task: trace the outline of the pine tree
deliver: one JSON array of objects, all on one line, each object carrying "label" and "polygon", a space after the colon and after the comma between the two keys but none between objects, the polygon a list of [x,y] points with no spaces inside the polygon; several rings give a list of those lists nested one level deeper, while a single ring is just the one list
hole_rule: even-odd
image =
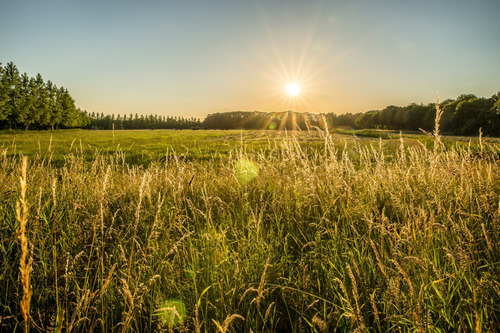
[{"label": "pine tree", "polygon": [[20,106],[21,95],[20,90],[20,81],[21,81],[17,67],[10,61],[4,68],[4,84],[7,91],[7,98],[5,110],[5,115],[9,123],[9,127],[12,128],[16,126],[15,120],[19,112]]},{"label": "pine tree", "polygon": [[2,63],[0,63],[0,127],[2,127],[3,123],[7,120],[8,116],[7,112],[8,90],[8,89],[5,77],[5,71],[3,67],[2,68]]},{"label": "pine tree", "polygon": [[34,80],[29,77],[25,72],[21,77],[20,97],[20,106],[14,120],[18,126],[23,127],[27,130],[32,123],[32,122],[36,121],[35,102],[36,102],[34,94]]},{"label": "pine tree", "polygon": [[36,101],[35,103],[38,116],[37,118],[37,122],[36,126],[39,128],[47,128],[50,124],[50,111],[48,107],[49,99],[48,91],[45,83],[41,75],[38,73],[35,79]]},{"label": "pine tree", "polygon": [[61,115],[60,120],[60,124],[62,127],[69,128],[75,127],[78,116],[76,107],[73,99],[70,95],[67,89],[60,87],[58,95],[58,103],[60,107]]}]

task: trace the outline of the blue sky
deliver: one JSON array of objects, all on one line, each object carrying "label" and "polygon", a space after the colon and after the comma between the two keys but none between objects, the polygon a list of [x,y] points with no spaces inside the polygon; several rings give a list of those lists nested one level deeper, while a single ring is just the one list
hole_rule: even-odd
[{"label": "blue sky", "polygon": [[[464,92],[488,97],[500,90],[500,19],[500,1],[280,1],[276,0],[218,1],[104,1],[14,1],[0,0],[0,63],[13,61],[21,71],[33,76],[37,73],[70,91],[78,106],[91,112],[178,115],[203,118],[208,113],[236,110],[335,112],[358,112],[382,108],[390,104],[403,105],[413,102],[432,103],[438,90],[442,99],[455,97]],[[293,99],[285,94],[285,85],[294,80],[302,87],[301,93]]]}]

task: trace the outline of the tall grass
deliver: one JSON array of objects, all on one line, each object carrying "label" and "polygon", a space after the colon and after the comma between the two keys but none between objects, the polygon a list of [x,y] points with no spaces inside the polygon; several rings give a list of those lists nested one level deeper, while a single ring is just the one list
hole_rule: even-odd
[{"label": "tall grass", "polygon": [[32,291],[30,283],[30,277],[32,261],[31,256],[28,260],[28,240],[26,235],[27,231],[28,217],[28,212],[26,196],[26,192],[27,186],[26,182],[27,176],[27,158],[25,157],[22,161],[20,183],[20,192],[19,201],[16,202],[16,217],[19,224],[19,233],[18,238],[21,244],[20,273],[20,277],[23,294],[20,304],[21,313],[22,313],[24,321],[24,331],[29,332],[29,318],[30,306]]},{"label": "tall grass", "polygon": [[[128,165],[123,152],[107,154],[70,150],[62,164],[54,165],[46,154],[31,156],[26,177],[26,198],[30,227],[24,232],[32,245],[32,293],[29,323],[32,331],[104,331],[141,332],[151,331],[250,332],[413,331],[497,331],[500,324],[500,169],[497,162],[499,146],[484,143],[480,155],[473,148],[440,147],[439,151],[425,145],[407,145],[402,136],[399,149],[387,150],[383,141],[361,146],[355,139],[347,145],[324,133],[325,146],[317,149],[308,149],[291,135],[258,151],[235,146],[226,156],[203,161],[180,159],[174,154],[145,167]],[[19,310],[24,286],[19,280],[19,265],[24,255],[14,236],[21,225],[15,213],[21,171],[19,157],[0,153],[0,251],[2,258],[0,277],[0,330],[13,331],[27,321]]]}]

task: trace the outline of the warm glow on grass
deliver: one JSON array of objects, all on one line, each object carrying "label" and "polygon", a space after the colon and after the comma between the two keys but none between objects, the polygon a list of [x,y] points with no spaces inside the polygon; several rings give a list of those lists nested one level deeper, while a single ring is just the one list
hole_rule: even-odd
[{"label": "warm glow on grass", "polygon": [[295,82],[291,82],[286,85],[286,91],[288,95],[293,97],[298,95],[299,94],[301,89],[299,85]]}]

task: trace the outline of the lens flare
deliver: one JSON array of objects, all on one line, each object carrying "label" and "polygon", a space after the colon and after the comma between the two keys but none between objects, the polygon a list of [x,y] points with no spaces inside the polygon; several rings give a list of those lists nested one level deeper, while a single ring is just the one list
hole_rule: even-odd
[{"label": "lens flare", "polygon": [[253,162],[245,159],[242,159],[237,162],[236,167],[236,177],[239,183],[242,184],[246,184],[250,182],[256,178],[259,173],[260,170],[258,166]]},{"label": "lens flare", "polygon": [[164,325],[170,328],[178,327],[183,324],[187,316],[186,307],[183,301],[178,299],[169,299],[162,304],[161,308],[155,311],[155,315],[157,315]]}]

